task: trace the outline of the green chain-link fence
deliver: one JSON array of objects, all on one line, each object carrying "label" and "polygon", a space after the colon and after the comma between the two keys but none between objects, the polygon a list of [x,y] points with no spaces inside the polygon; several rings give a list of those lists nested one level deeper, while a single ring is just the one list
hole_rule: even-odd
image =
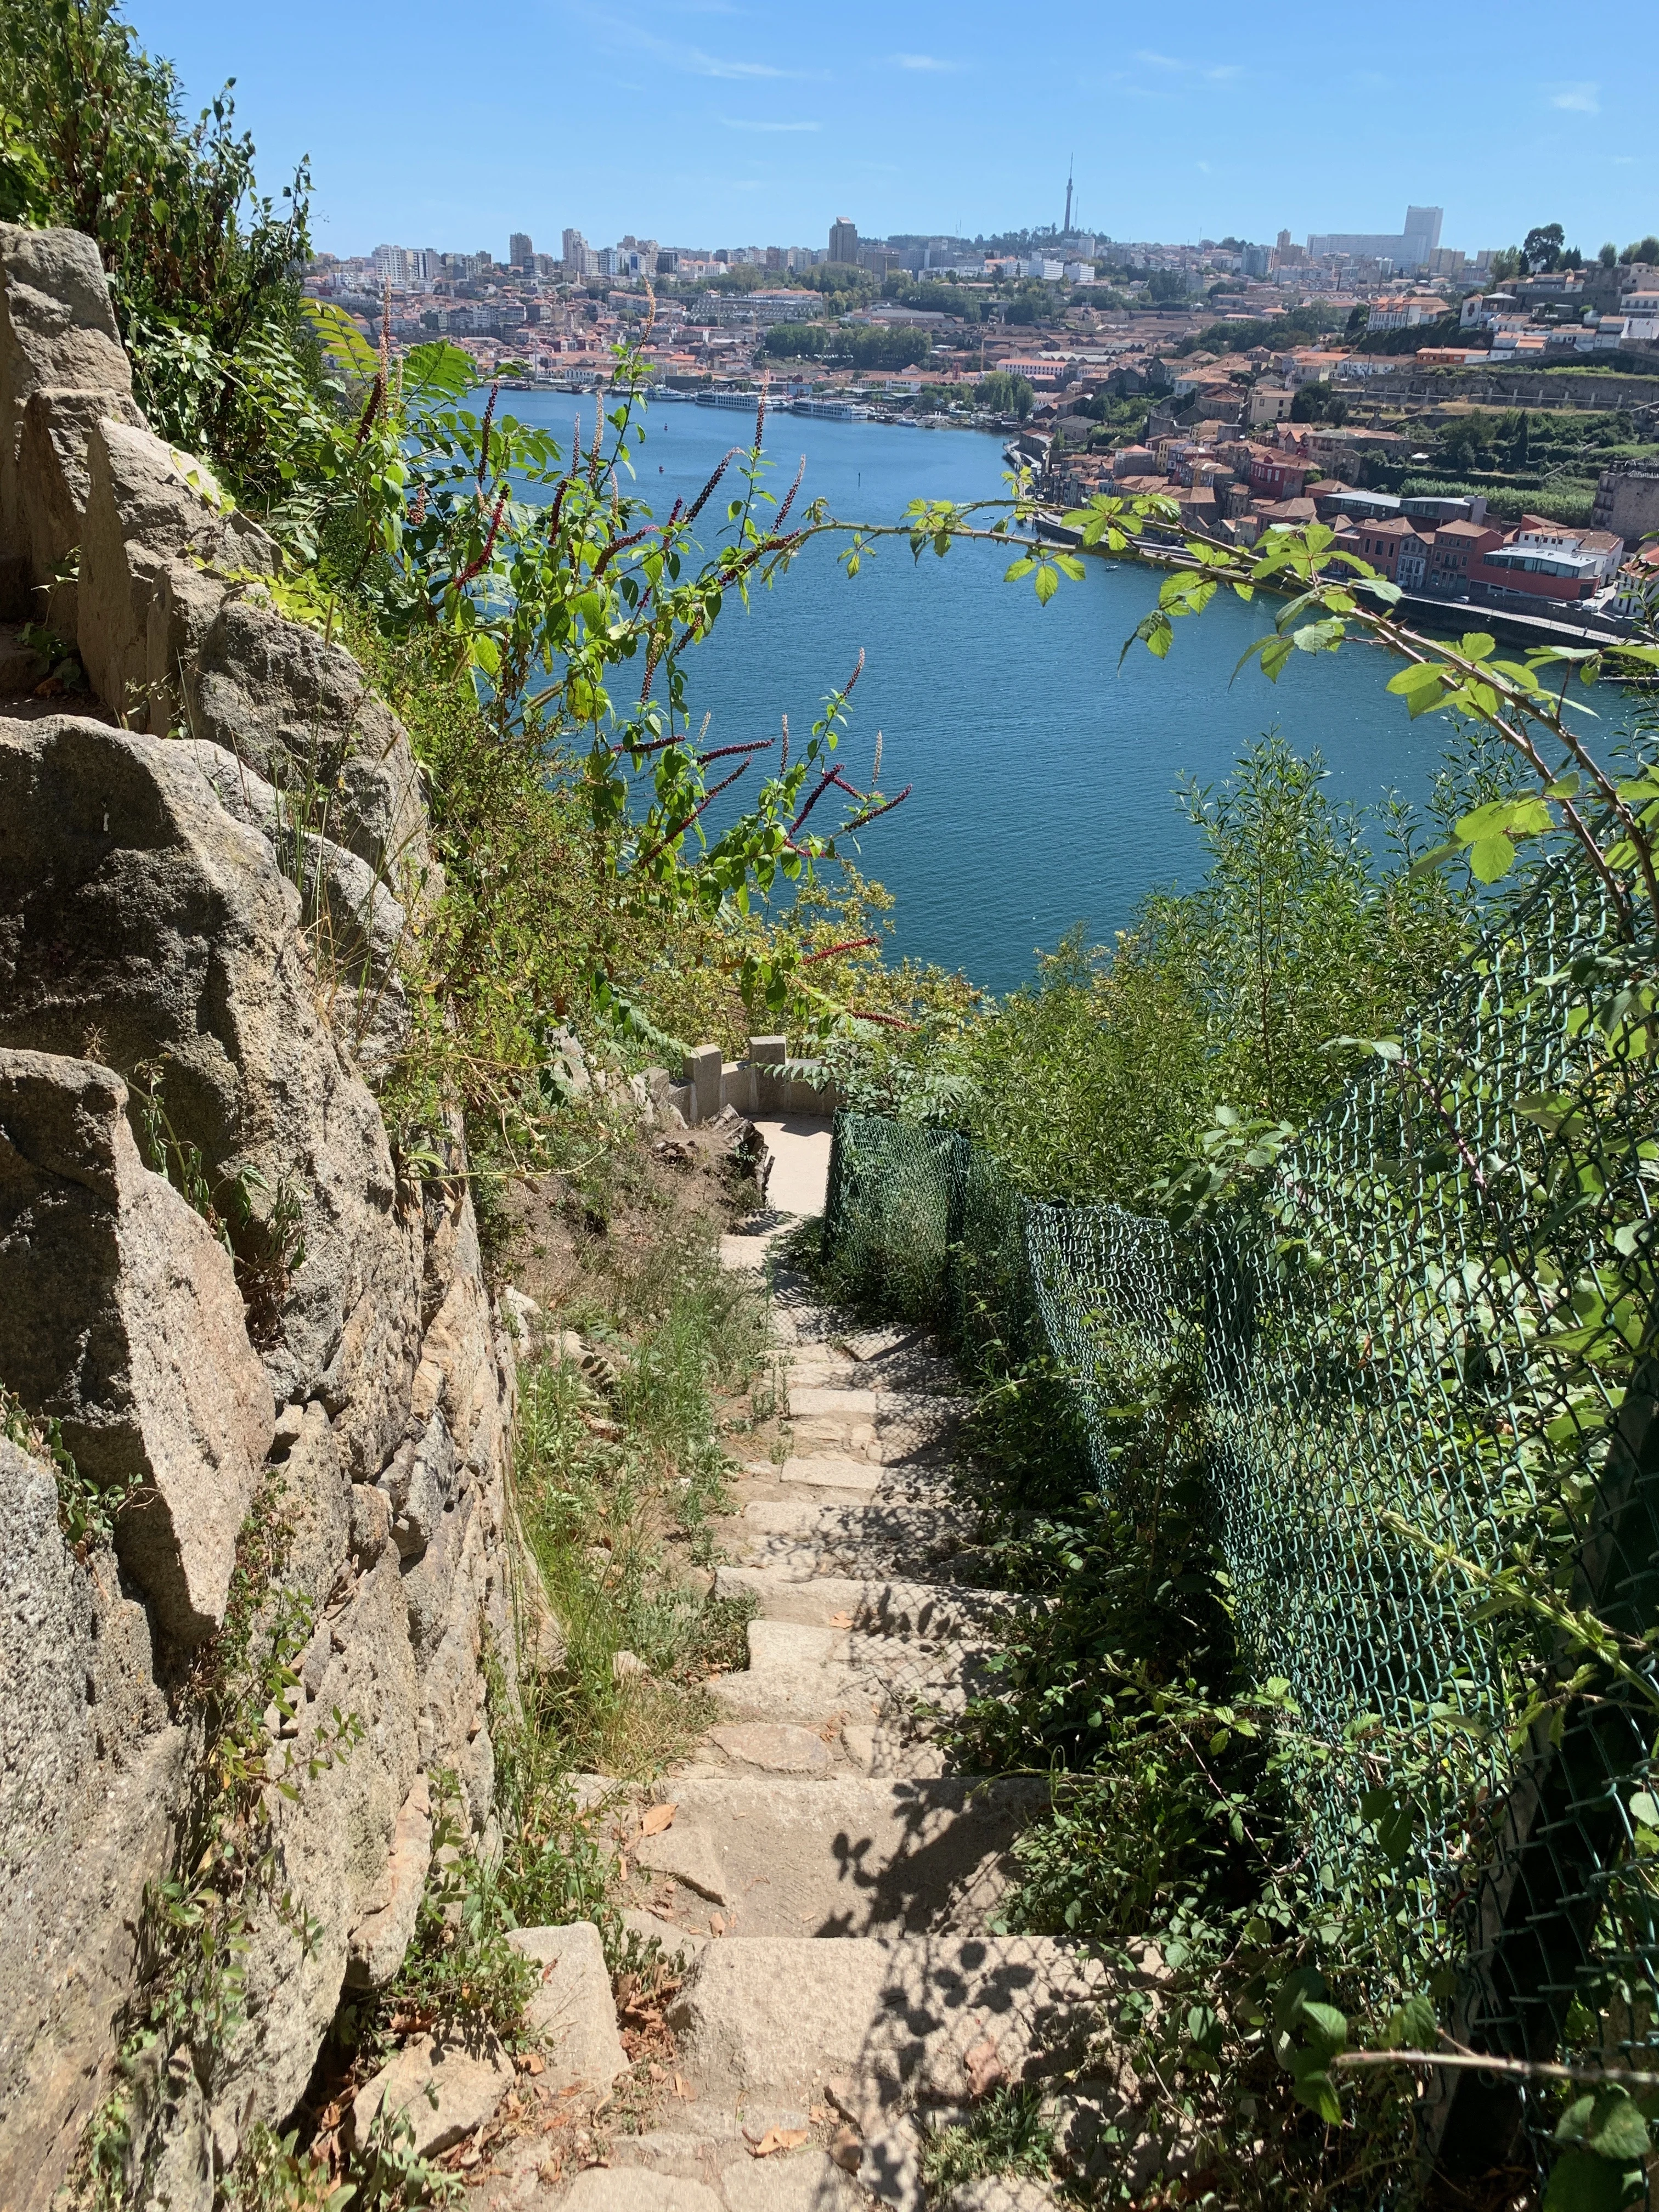
[{"label": "green chain-link fence", "polygon": [[[1202,1345],[1205,1440],[1219,1547],[1236,1594],[1243,1652],[1260,1677],[1286,1676],[1309,1735],[1343,1753],[1310,1768],[1314,1847],[1350,1887],[1402,1853],[1419,1954],[1462,1969],[1450,2027],[1474,2049],[1516,2056],[1659,2063],[1659,1783],[1648,1793],[1659,1705],[1659,1669],[1632,1641],[1587,1656],[1564,1615],[1588,1610],[1631,1639],[1659,1624],[1659,1431],[1654,1424],[1652,1203],[1659,1183],[1659,1102],[1648,951],[1626,943],[1604,898],[1559,868],[1506,918],[1439,1005],[1382,1052],[1282,1157],[1255,1203],[1229,1209],[1185,1236],[1116,1207],[1037,1202],[966,1137],[850,1112],[837,1116],[823,1250],[848,1288],[1006,1359],[1047,1351],[1063,1365],[1099,1479],[1110,1480],[1109,1426],[1186,1331]],[[1509,2084],[1465,2075],[1444,2117],[1448,2163],[1492,2163],[1515,2142],[1525,2101]],[[1531,1701],[1541,1710],[1517,1751],[1509,1726]]]}]

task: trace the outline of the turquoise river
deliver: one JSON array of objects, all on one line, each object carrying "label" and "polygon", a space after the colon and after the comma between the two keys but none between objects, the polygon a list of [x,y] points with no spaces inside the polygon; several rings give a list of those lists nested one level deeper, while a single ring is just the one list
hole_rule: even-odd
[{"label": "turquoise river", "polygon": [[[1270,602],[1248,606],[1224,594],[1199,619],[1179,623],[1173,652],[1161,665],[1138,645],[1119,671],[1120,648],[1157,594],[1147,571],[1091,559],[1085,579],[1039,608],[1030,584],[1005,584],[1006,551],[967,544],[915,565],[902,541],[884,544],[850,581],[823,541],[811,546],[775,590],[728,603],[712,639],[687,660],[695,714],[710,714],[710,745],[775,734],[784,713],[800,735],[865,653],[844,760],[861,787],[878,729],[884,733],[883,788],[915,787],[907,804],[862,835],[860,865],[896,894],[894,949],[962,969],[980,986],[1003,992],[1030,975],[1035,955],[1079,921],[1098,940],[1125,926],[1149,887],[1197,879],[1201,851],[1174,797],[1180,776],[1215,783],[1256,736],[1275,726],[1297,750],[1322,753],[1334,796],[1363,802],[1425,796],[1444,738],[1437,716],[1410,724],[1374,648],[1295,658],[1276,687],[1252,667],[1231,682],[1238,656],[1271,623]],[[981,433],[806,420],[779,412],[767,421],[768,485],[781,499],[805,456],[799,507],[818,496],[842,519],[896,522],[910,498],[994,498],[1003,489],[1000,442]],[[751,417],[693,403],[650,406],[635,488],[660,515],[696,493],[726,449],[753,434]],[[503,392],[501,410],[568,431],[580,404],[568,394]],[[592,397],[580,402],[586,447],[594,422]],[[703,511],[706,522],[724,513],[719,497]]]}]

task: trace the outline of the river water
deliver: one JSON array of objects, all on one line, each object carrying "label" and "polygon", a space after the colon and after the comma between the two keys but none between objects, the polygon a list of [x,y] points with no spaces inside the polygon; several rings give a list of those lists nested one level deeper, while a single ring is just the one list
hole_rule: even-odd
[{"label": "river water", "polygon": [[[862,834],[860,865],[896,895],[893,949],[963,970],[978,985],[1002,993],[1030,976],[1035,956],[1079,921],[1099,941],[1126,925],[1150,887],[1198,880],[1202,853],[1173,795],[1182,774],[1216,782],[1251,741],[1274,726],[1297,750],[1322,752],[1334,795],[1362,801],[1425,796],[1444,735],[1437,716],[1409,723],[1402,703],[1382,690],[1389,670],[1371,647],[1294,659],[1275,687],[1254,665],[1229,684],[1241,653],[1272,623],[1271,602],[1247,607],[1228,594],[1177,629],[1170,658],[1159,664],[1137,644],[1119,672],[1121,643],[1156,599],[1157,580],[1143,570],[1089,560],[1085,578],[1039,608],[1030,584],[1005,584],[1006,551],[964,544],[915,565],[902,541],[885,545],[850,581],[820,540],[772,592],[727,602],[712,639],[687,659],[694,714],[710,713],[710,745],[775,735],[784,712],[799,737],[865,652],[843,759],[862,788],[878,729],[884,732],[883,789],[915,786],[908,803]],[[775,413],[766,426],[770,485],[781,499],[804,454],[807,467],[797,507],[818,496],[842,518],[896,522],[909,499],[995,497],[1004,467],[1000,442],[981,433],[815,422]],[[750,416],[686,403],[651,407],[635,488],[664,516],[676,497],[691,500],[726,449],[753,434]],[[568,431],[578,404],[568,395],[503,393],[501,410]],[[581,402],[586,447],[594,421],[592,398]]]}]

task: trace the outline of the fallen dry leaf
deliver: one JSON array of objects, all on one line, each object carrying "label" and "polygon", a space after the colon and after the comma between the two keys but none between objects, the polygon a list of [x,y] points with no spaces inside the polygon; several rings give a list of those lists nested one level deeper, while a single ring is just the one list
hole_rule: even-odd
[{"label": "fallen dry leaf", "polygon": [[690,2100],[691,2094],[690,2089],[679,2074],[676,2072],[673,2078],[674,2094],[682,2100]]},{"label": "fallen dry leaf", "polygon": [[994,2045],[988,2038],[974,2046],[963,2056],[970,2098],[977,2101],[1006,2080],[1006,2071]]},{"label": "fallen dry leaf", "polygon": [[842,1628],[851,1628],[854,1625],[854,1616],[850,1612],[841,1611],[830,1615],[830,1625]]},{"label": "fallen dry leaf", "polygon": [[532,2052],[522,2057],[520,2062],[522,2070],[533,2076],[540,2075],[544,2069],[544,2062],[540,2054]]},{"label": "fallen dry leaf", "polygon": [[709,1925],[711,1931],[716,1937],[723,1936],[726,1931],[726,1923],[724,1919],[720,1914],[710,1917]]},{"label": "fallen dry leaf", "polygon": [[850,2173],[856,2172],[862,2160],[863,2145],[857,2130],[850,2126],[843,2126],[834,2137],[830,2147],[829,2154],[833,2163],[842,2170]]},{"label": "fallen dry leaf", "polygon": [[670,1802],[650,1807],[641,1820],[640,1832],[641,1838],[654,1836],[665,1831],[672,1825],[678,1809],[677,1803]]},{"label": "fallen dry leaf", "polygon": [[774,2127],[767,2130],[757,2142],[750,2142],[749,2148],[751,2157],[761,2159],[797,2148],[808,2140],[810,2130],[786,2130]]}]

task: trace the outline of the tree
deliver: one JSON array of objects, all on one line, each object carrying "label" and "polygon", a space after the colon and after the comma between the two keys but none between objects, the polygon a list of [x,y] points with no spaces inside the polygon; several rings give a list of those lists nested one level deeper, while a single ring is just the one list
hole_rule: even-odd
[{"label": "tree", "polygon": [[1522,252],[1528,272],[1534,273],[1552,271],[1559,265],[1565,242],[1564,227],[1559,222],[1534,227],[1527,234],[1522,245]]},{"label": "tree", "polygon": [[1188,296],[1188,285],[1186,273],[1177,270],[1153,270],[1147,274],[1146,287],[1149,297],[1153,303],[1172,303],[1183,301]]},{"label": "tree", "polygon": [[1370,308],[1368,305],[1360,302],[1350,310],[1345,327],[1345,334],[1350,341],[1356,339],[1363,334],[1368,325]]},{"label": "tree", "polygon": [[1510,446],[1509,456],[1510,467],[1518,469],[1528,466],[1530,459],[1530,434],[1529,419],[1526,410],[1522,409],[1517,415],[1515,430]]},{"label": "tree", "polygon": [[1598,257],[1601,266],[1610,270],[1617,265],[1618,253],[1615,244],[1611,240],[1604,243],[1599,250]]},{"label": "tree", "polygon": [[1310,383],[1299,387],[1292,401],[1290,419],[1298,422],[1321,422],[1337,427],[1347,421],[1346,400],[1326,384]]},{"label": "tree", "polygon": [[1524,273],[1524,258],[1522,249],[1516,245],[1498,252],[1492,258],[1488,271],[1491,281],[1497,285],[1501,285],[1518,275]]},{"label": "tree", "polygon": [[980,379],[975,387],[974,396],[977,404],[1000,414],[1012,414],[1023,422],[1029,418],[1035,398],[1034,388],[1025,378],[1016,374],[995,369]]},{"label": "tree", "polygon": [[147,55],[111,0],[0,0],[0,195],[23,220],[77,228],[96,240],[146,409],[167,434],[257,473],[260,427],[241,402],[232,360],[272,329],[295,330],[299,267],[308,255],[308,167],[303,161],[278,202],[258,192],[252,137],[237,133],[229,84],[191,125],[184,121],[173,66]]},{"label": "tree", "polygon": [[1619,259],[1627,264],[1639,264],[1649,265],[1659,264],[1659,238],[1650,234],[1626,246]]}]

